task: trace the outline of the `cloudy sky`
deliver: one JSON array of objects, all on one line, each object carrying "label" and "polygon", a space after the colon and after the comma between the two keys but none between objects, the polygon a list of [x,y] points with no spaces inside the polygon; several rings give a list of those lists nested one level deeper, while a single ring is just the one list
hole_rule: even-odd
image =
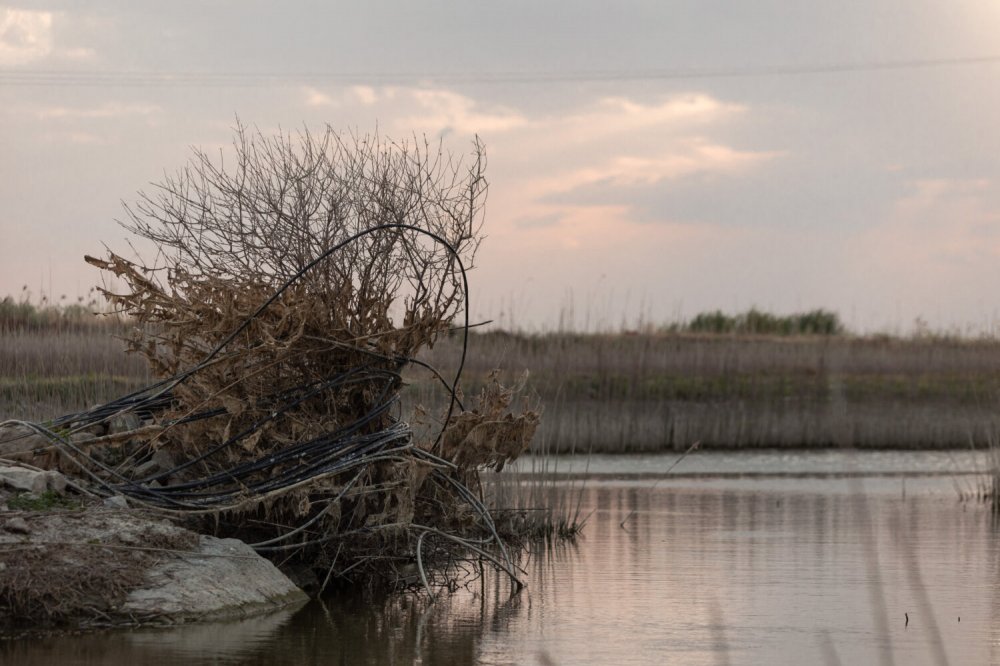
[{"label": "cloudy sky", "polygon": [[477,132],[486,144],[491,186],[482,251],[473,275],[473,316],[538,329],[571,319],[576,327],[634,326],[637,319],[665,323],[716,308],[732,312],[755,306],[782,313],[821,307],[836,310],[853,329],[910,331],[917,316],[939,329],[983,330],[1000,321],[1000,2],[924,0],[691,2],[352,2],[273,3],[219,0],[146,3],[102,1],[0,5],[0,293],[84,294],[99,276],[81,260],[84,254],[126,248],[120,203],[187,161],[191,145],[209,149],[228,144],[236,116],[266,132],[310,126],[440,136],[455,153],[467,152]]}]

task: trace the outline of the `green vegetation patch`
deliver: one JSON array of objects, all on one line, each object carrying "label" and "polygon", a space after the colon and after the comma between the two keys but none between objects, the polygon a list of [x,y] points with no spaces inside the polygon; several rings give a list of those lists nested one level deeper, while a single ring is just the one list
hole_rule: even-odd
[{"label": "green vegetation patch", "polygon": [[807,312],[781,316],[760,311],[754,308],[744,313],[733,315],[727,315],[718,310],[699,314],[683,328],[688,332],[722,334],[727,333],[773,335],[840,335],[845,331],[837,313],[819,309]]},{"label": "green vegetation patch", "polygon": [[68,498],[54,491],[46,491],[38,495],[31,493],[20,493],[7,500],[7,506],[12,510],[37,511],[49,511],[57,509],[76,509],[80,507],[80,502]]}]

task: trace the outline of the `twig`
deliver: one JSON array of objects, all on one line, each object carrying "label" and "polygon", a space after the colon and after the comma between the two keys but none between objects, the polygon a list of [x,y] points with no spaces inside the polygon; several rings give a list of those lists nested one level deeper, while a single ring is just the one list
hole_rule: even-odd
[{"label": "twig", "polygon": [[[657,480],[649,489],[651,491],[689,454],[695,450],[700,446],[700,441],[695,441],[681,456],[670,465],[664,473],[664,476]],[[637,509],[634,509],[629,512],[621,522],[620,527],[624,529],[625,527],[625,523],[636,513]]]}]

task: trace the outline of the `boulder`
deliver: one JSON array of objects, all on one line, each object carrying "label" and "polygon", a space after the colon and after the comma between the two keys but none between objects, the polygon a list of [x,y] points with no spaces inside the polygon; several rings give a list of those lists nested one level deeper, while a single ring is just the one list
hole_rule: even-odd
[{"label": "boulder", "polygon": [[7,519],[3,524],[3,530],[15,534],[29,534],[31,530],[27,522],[21,517],[15,517]]},{"label": "boulder", "polygon": [[302,604],[309,598],[269,561],[260,556],[248,544],[236,539],[222,539],[202,534],[196,551],[164,561],[146,572],[146,584],[130,593],[120,612],[147,621],[182,622],[192,620],[241,618],[293,604]]},{"label": "boulder", "polygon": [[49,470],[44,471],[12,466],[0,466],[0,485],[37,494],[43,493],[50,490],[61,493],[65,490],[67,483],[66,478],[58,472]]},{"label": "boulder", "polygon": [[304,604],[308,597],[279,570],[242,541],[197,534],[152,515],[134,509],[122,510],[96,504],[75,510],[21,511],[0,514],[0,548],[5,554],[0,572],[0,634],[141,624],[174,624],[218,619],[241,618]]},{"label": "boulder", "polygon": [[133,431],[139,429],[142,425],[141,419],[135,414],[131,412],[124,412],[114,416],[109,423],[108,434],[118,434]]},{"label": "boulder", "polygon": [[50,443],[48,439],[27,426],[19,425],[0,426],[0,457],[11,459],[29,459],[35,450],[49,447]]},{"label": "boulder", "polygon": [[166,449],[161,448],[156,451],[149,460],[135,468],[135,478],[139,479],[143,479],[153,475],[159,474],[173,470],[177,466],[172,457]]}]

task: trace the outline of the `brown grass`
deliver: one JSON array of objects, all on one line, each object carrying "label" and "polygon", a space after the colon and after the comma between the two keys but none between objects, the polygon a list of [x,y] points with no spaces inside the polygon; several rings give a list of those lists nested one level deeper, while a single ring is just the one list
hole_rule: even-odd
[{"label": "brown grass", "polygon": [[[513,385],[526,367],[531,369],[528,385],[545,412],[536,440],[556,452],[682,450],[699,439],[705,447],[776,447],[850,445],[873,448],[985,447],[1000,429],[997,399],[1000,394],[1000,342],[931,339],[843,338],[784,338],[663,335],[575,335],[527,336],[493,333],[473,335],[465,377],[467,393],[475,392],[495,366],[507,369],[500,381]],[[0,417],[48,418],[121,395],[123,386],[141,385],[149,380],[142,363],[123,354],[122,343],[103,333],[71,331],[63,333],[24,333],[0,337]],[[413,372],[405,397],[433,411],[445,395],[426,373]],[[444,372],[453,367],[458,355],[457,340],[445,339],[424,357]]]},{"label": "brown grass", "polygon": [[0,420],[17,417],[32,420],[42,420],[66,413],[76,412],[100,403],[104,403],[149,383],[151,377],[142,359],[124,354],[124,343],[117,337],[125,333],[124,325],[111,324],[72,328],[47,328],[43,329],[15,328],[5,330],[0,337]]},{"label": "brown grass", "polygon": [[[837,337],[798,337],[655,335],[560,335],[532,336],[491,333],[474,336],[465,382],[470,388],[494,366],[510,369],[500,380],[510,382],[521,369],[531,368],[530,387],[537,392],[545,414],[536,440],[556,451],[607,452],[682,450],[696,440],[707,448],[855,446],[869,448],[914,448],[985,447],[1000,425],[996,404],[1000,391],[1000,340],[904,339]],[[453,344],[436,345],[428,361],[439,367],[448,367],[448,359],[456,356]]]}]

